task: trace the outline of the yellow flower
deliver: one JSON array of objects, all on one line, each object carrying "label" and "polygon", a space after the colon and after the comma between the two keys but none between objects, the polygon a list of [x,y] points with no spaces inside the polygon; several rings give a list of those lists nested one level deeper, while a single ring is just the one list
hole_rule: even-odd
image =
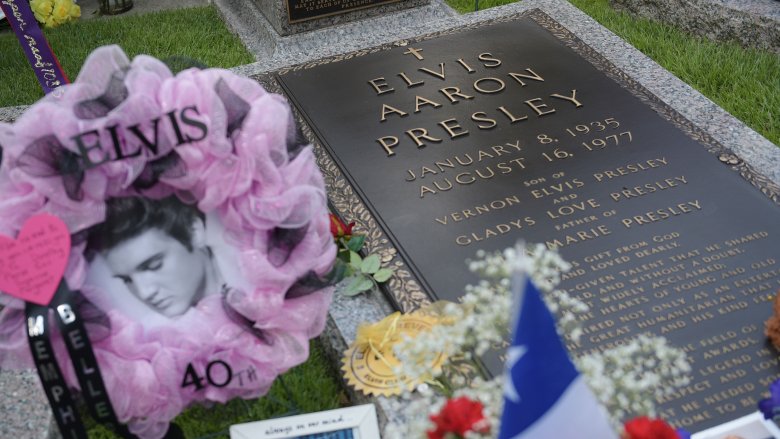
[{"label": "yellow flower", "polygon": [[73,4],[70,9],[69,14],[71,18],[71,19],[75,19],[80,18],[81,14],[81,11],[80,6]]},{"label": "yellow flower", "polygon": [[53,0],[32,0],[30,3],[31,8],[37,21],[41,23],[46,23],[52,12],[53,6]]},{"label": "yellow flower", "polygon": [[54,19],[57,24],[62,24],[70,20],[70,11],[73,4],[72,0],[56,0],[53,8],[52,15]]}]

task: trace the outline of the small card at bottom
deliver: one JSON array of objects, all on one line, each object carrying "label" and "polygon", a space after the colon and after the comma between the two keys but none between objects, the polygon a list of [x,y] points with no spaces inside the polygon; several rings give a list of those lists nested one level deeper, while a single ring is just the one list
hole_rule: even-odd
[{"label": "small card at bottom", "polygon": [[376,439],[380,438],[375,407],[371,404],[358,406],[267,420],[234,425],[230,427],[230,439]]}]

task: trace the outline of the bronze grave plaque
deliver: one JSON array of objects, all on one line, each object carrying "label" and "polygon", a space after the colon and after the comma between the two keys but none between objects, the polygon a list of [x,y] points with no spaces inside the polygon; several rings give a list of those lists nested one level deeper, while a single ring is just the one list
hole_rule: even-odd
[{"label": "bronze grave plaque", "polygon": [[[466,285],[476,280],[463,263],[479,249],[497,250],[512,246],[519,239],[555,246],[574,267],[560,287],[589,303],[591,311],[582,324],[585,333],[579,346],[571,346],[578,353],[605,349],[644,332],[662,335],[688,352],[694,367],[692,384],[660,404],[663,417],[694,432],[754,411],[765,386],[778,376],[777,355],[765,341],[763,323],[771,313],[771,299],[780,287],[780,216],[777,186],[752,172],[748,166],[542,12],[523,15],[287,69],[275,77],[298,110],[320,155],[334,207],[345,219],[355,220],[369,233],[371,251],[380,251],[398,270],[388,289],[396,305],[407,312],[432,299],[457,300]],[[495,373],[503,368],[498,358],[488,357],[483,362]]]}]

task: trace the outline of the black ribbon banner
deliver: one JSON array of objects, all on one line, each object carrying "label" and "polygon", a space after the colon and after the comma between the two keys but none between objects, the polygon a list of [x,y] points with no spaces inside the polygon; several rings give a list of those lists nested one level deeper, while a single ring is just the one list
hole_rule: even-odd
[{"label": "black ribbon banner", "polygon": [[49,337],[48,315],[50,310],[46,307],[27,302],[26,312],[29,343],[34,361],[40,378],[54,415],[55,420],[64,438],[71,439],[78,439],[87,438],[85,431],[71,397],[56,359]]},{"label": "black ribbon banner", "polygon": [[74,294],[62,280],[49,307],[27,303],[26,310],[28,339],[36,367],[59,428],[65,439],[86,439],[87,436],[56,359],[49,338],[48,316],[50,307],[55,311],[57,324],[67,348],[87,406],[95,420],[125,438],[133,438],[125,426],[119,423],[110,401],[93,351],[84,325],[78,314],[77,309],[71,305],[74,301]]}]

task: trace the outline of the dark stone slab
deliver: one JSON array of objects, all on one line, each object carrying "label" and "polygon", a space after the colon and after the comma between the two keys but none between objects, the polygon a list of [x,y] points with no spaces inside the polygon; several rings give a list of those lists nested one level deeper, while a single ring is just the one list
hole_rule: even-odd
[{"label": "dark stone slab", "polygon": [[379,5],[391,3],[398,0],[286,0],[287,11],[288,15],[288,22],[293,23],[325,17]]},{"label": "dark stone slab", "polygon": [[[386,46],[280,71],[278,79],[328,154],[321,162],[325,174],[340,175],[344,184],[331,198],[335,208],[350,218],[369,216],[369,234],[378,237],[376,248],[396,265],[398,276],[389,283],[392,298],[400,309],[411,310],[432,299],[457,300],[466,284],[475,280],[462,263],[478,249],[494,250],[513,245],[518,238],[555,246],[576,266],[562,286],[591,305],[592,311],[583,324],[586,333],[580,345],[569,344],[578,353],[606,349],[643,332],[655,332],[688,351],[695,368],[692,385],[660,404],[666,418],[695,431],[753,411],[765,385],[778,375],[777,355],[765,345],[762,322],[772,313],[769,300],[780,285],[778,187],[754,172],[742,161],[544,14],[533,12],[533,19],[507,20],[422,38],[402,47]],[[502,368],[497,358],[484,359],[494,373]]]},{"label": "dark stone slab", "polygon": [[259,9],[278,34],[284,36],[313,30],[385,14],[409,8],[426,5],[431,0],[281,0],[239,0],[243,2],[248,2]]}]

